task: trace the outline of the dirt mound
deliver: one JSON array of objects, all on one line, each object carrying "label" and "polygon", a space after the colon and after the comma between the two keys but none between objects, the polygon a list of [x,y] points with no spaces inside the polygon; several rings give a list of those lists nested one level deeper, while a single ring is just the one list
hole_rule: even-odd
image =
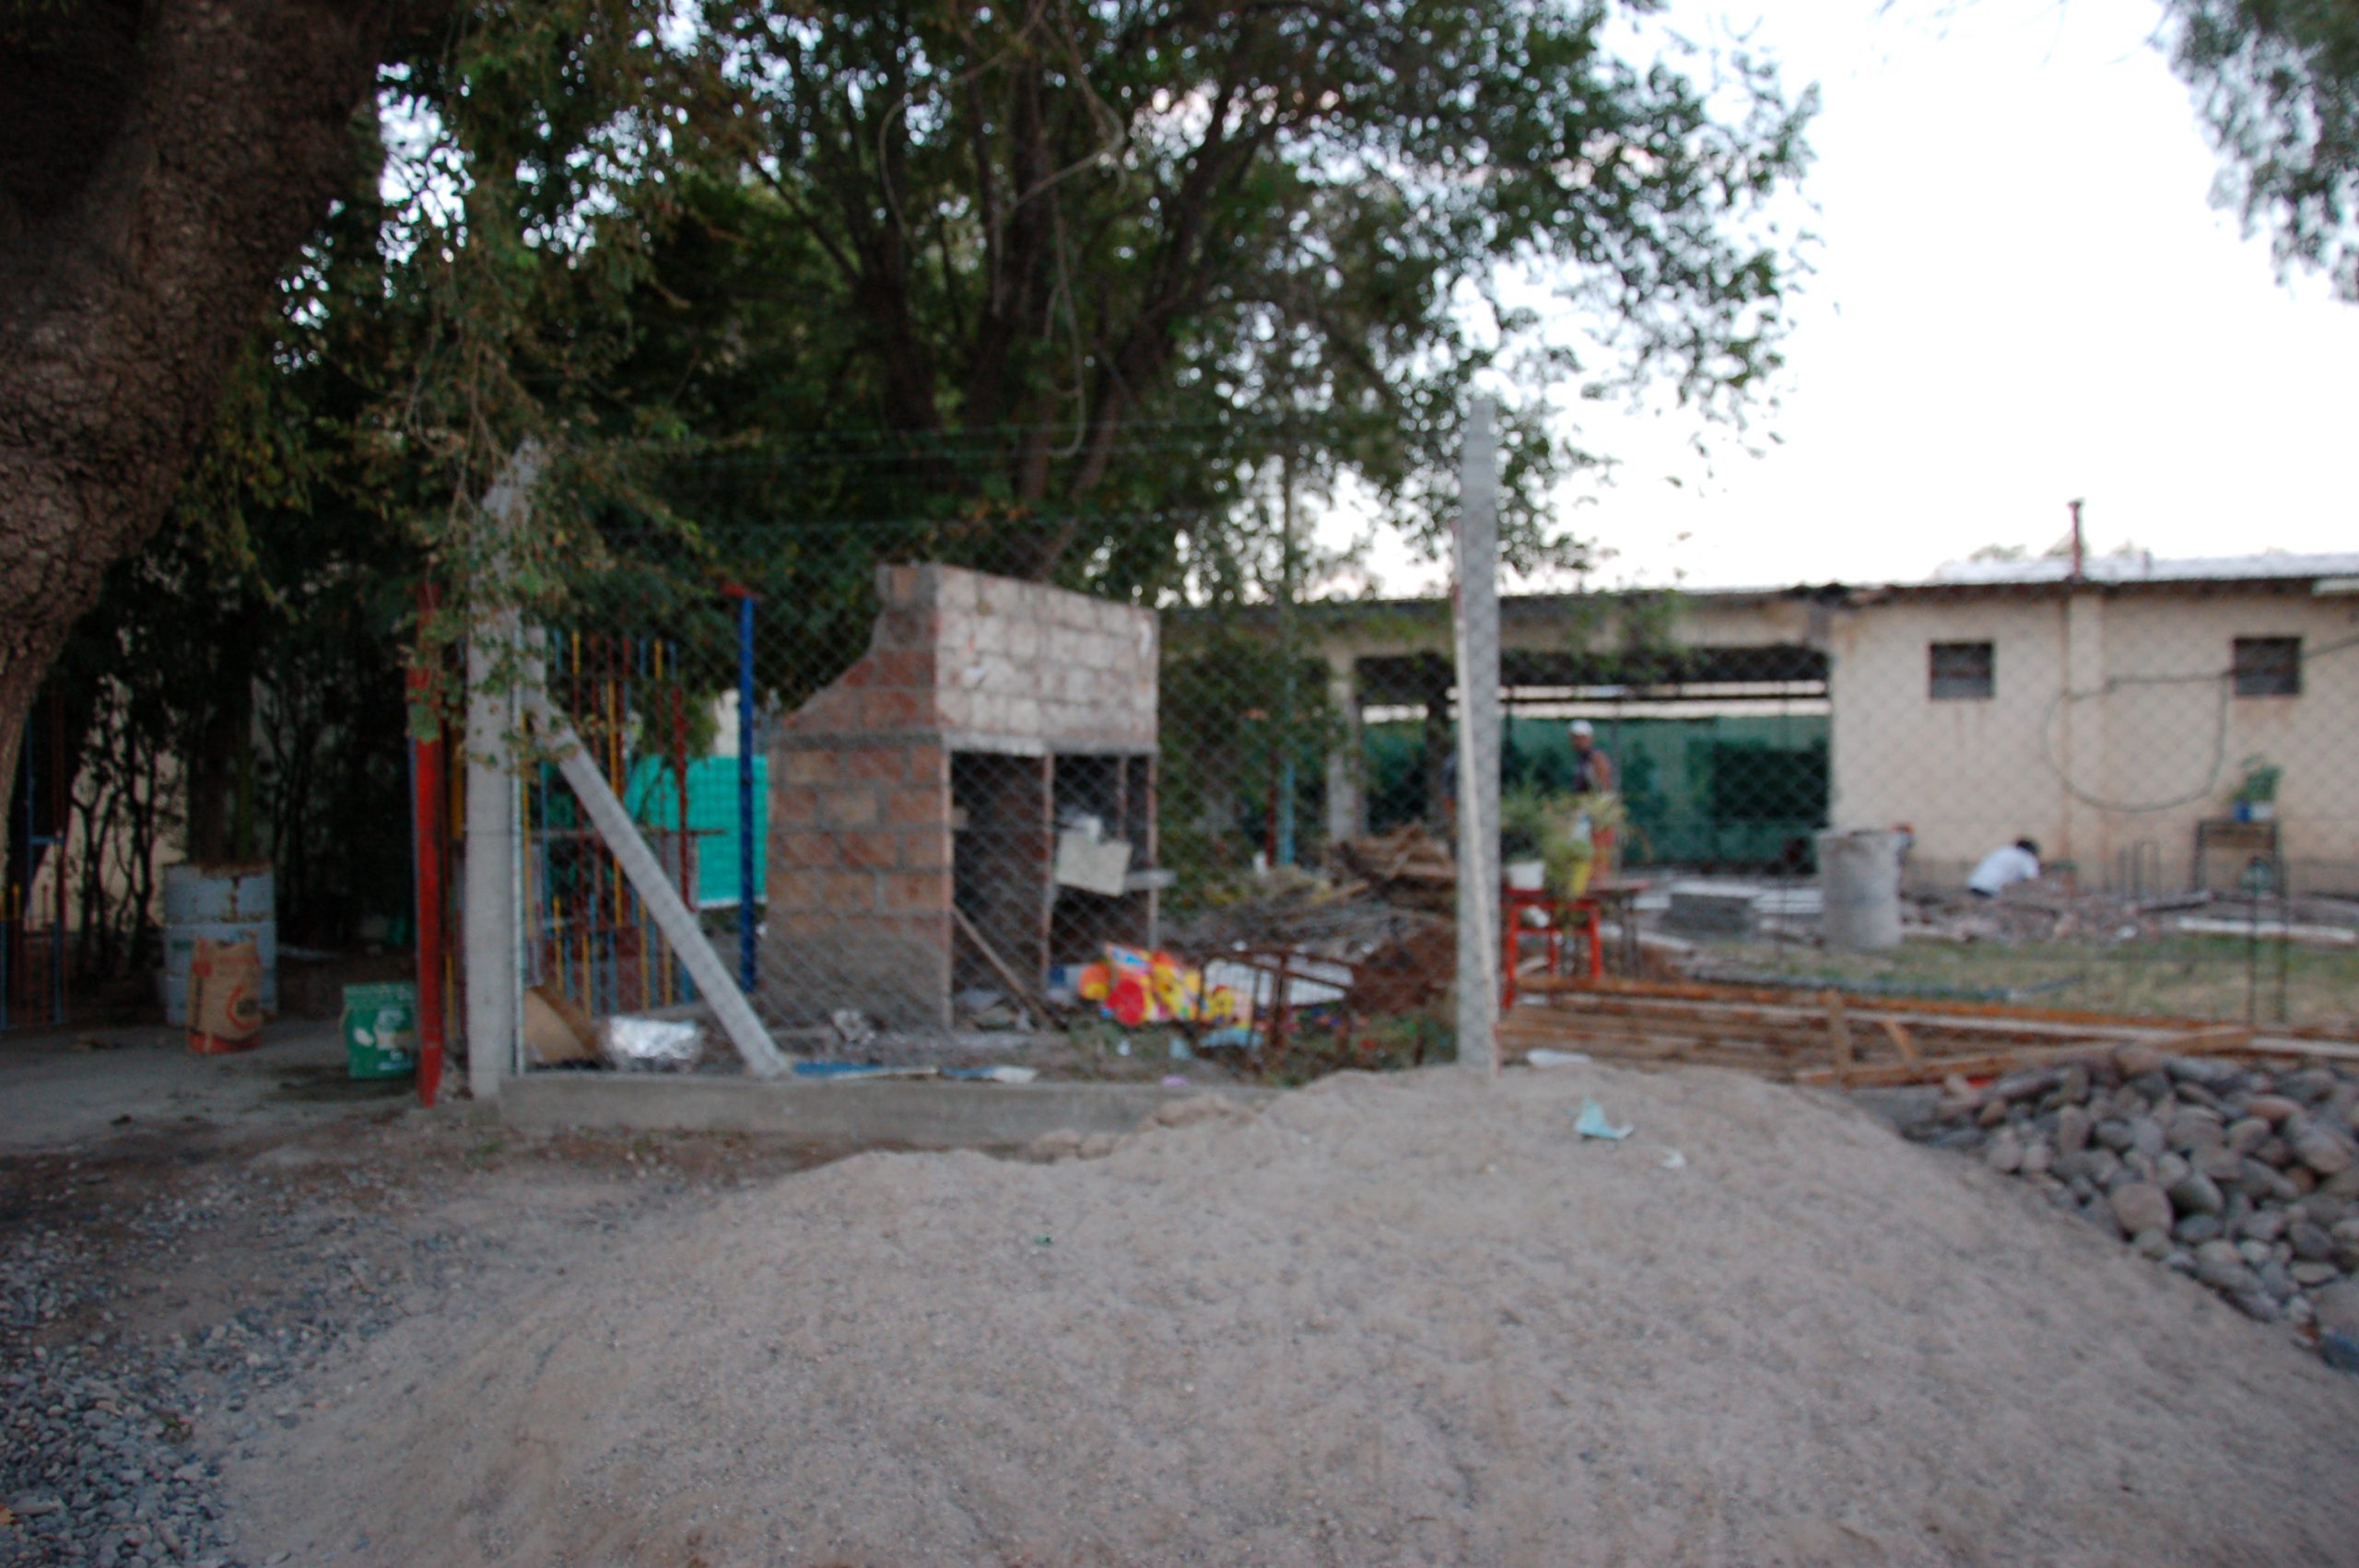
[{"label": "dirt mound", "polygon": [[[1261,1112],[1142,1132],[1102,1159],[1035,1165],[970,1155],[867,1155],[744,1195],[681,1234],[574,1271],[530,1310],[448,1344],[422,1320],[365,1352],[367,1386],[232,1476],[297,1560],[401,1563],[1134,1562],[2277,1562],[2344,1559],[2359,1522],[2359,1384],[1979,1167],[1904,1143],[1861,1115],[1743,1077],[1567,1069],[1485,1082],[1460,1071],[1330,1080]],[[1577,1138],[1572,1115],[1587,1092],[1637,1132],[1620,1144]]]}]

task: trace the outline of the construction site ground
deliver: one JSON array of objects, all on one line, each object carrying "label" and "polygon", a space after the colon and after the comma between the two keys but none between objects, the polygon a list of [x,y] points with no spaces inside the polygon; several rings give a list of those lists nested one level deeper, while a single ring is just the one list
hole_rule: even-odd
[{"label": "construction site ground", "polygon": [[[1526,1562],[2273,1562],[2347,1561],[2359,1527],[2359,1381],[1976,1161],[1904,1141],[1853,1103],[1731,1072],[1571,1068],[1337,1075],[1255,1108],[1191,1099],[1097,1147],[917,1153],[726,1136],[518,1135],[459,1106],[422,1112],[404,1086],[346,1082],[332,1030],[303,1024],[241,1058],[191,1059],[161,1030],[0,1045],[1,1563]],[[1591,1098],[1627,1139],[1583,1139],[1575,1115]]]}]

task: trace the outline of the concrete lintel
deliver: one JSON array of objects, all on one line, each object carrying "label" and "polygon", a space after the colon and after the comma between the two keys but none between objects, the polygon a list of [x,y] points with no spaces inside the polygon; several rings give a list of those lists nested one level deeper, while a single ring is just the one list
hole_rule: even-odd
[{"label": "concrete lintel", "polygon": [[534,1073],[512,1079],[503,1088],[499,1106],[507,1124],[529,1131],[589,1129],[767,1134],[836,1142],[928,1149],[1021,1146],[1051,1130],[1117,1134],[1132,1130],[1160,1106],[1203,1094],[1217,1094],[1247,1106],[1266,1103],[1279,1092],[1250,1087],[1167,1089],[1152,1084],[1042,1082],[1022,1085],[890,1079],[858,1082],[807,1082],[593,1073]]},{"label": "concrete lintel", "polygon": [[1158,752],[1156,743],[1131,738],[1109,739],[1100,736],[1060,737],[937,728],[875,731],[838,730],[781,732],[769,739],[764,749],[775,753],[837,753],[845,751],[937,746],[947,751],[1037,757],[1052,754],[1063,755],[1153,756]]},{"label": "concrete lintel", "polygon": [[947,751],[1038,757],[1052,754],[1062,755],[1150,756],[1156,754],[1156,743],[1131,739],[1108,739],[1101,737],[1043,737],[1037,735],[1013,735],[985,731],[951,730],[941,732],[939,742]]}]

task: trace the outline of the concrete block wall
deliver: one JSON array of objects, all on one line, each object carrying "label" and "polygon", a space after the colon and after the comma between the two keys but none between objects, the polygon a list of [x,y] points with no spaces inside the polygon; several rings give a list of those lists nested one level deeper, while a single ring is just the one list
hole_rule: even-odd
[{"label": "concrete block wall", "polygon": [[880,567],[880,610],[867,653],[770,733],[770,849],[762,989],[767,1010],[793,1023],[819,1023],[835,1008],[856,1007],[891,1027],[938,1026],[949,1023],[953,875],[950,755],[960,751],[1039,755],[1059,752],[1151,753],[1156,739],[1157,624],[1154,612],[945,566]]}]

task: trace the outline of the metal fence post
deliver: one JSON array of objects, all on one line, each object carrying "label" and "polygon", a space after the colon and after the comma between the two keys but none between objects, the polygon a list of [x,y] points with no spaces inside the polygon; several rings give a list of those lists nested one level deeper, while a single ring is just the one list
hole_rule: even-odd
[{"label": "metal fence post", "polygon": [[1457,905],[1457,1046],[1460,1063],[1496,1072],[1500,946],[1496,935],[1501,885],[1497,865],[1499,806],[1499,640],[1496,574],[1496,480],[1492,404],[1480,397],[1470,407],[1461,460],[1461,504],[1455,532],[1454,646],[1458,718]]},{"label": "metal fence post", "polygon": [[732,591],[738,601],[738,922],[740,989],[750,998],[756,991],[757,976],[755,811],[756,683],[755,678],[755,597],[748,589],[734,588]]},{"label": "metal fence post", "polygon": [[[422,1104],[433,1106],[443,1068],[446,1036],[446,954],[444,931],[448,785],[443,734],[439,713],[435,712],[430,734],[413,734],[410,743],[414,870],[413,877],[419,1054],[417,1086]],[[428,644],[428,622],[440,604],[431,581],[421,583],[417,594],[419,653],[414,655],[407,680],[413,726],[421,725],[421,712],[433,697],[431,673],[420,660]]]}]

